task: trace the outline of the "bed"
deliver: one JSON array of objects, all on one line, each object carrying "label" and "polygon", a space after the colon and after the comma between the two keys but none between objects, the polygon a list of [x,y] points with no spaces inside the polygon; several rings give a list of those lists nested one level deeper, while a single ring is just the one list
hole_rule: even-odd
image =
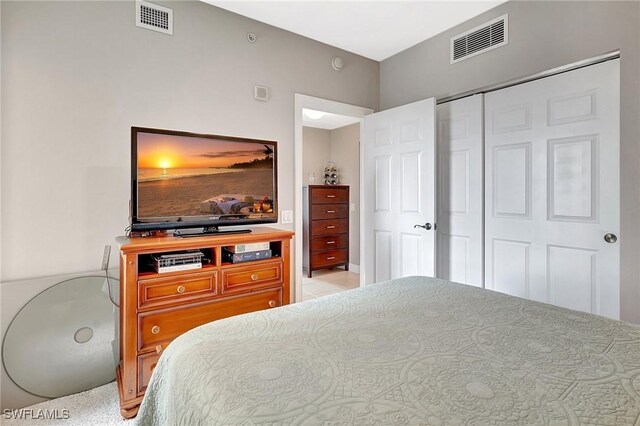
[{"label": "bed", "polygon": [[640,424],[640,327],[610,319],[530,301],[482,289],[426,277],[406,277],[276,309],[228,318],[199,327],[177,338],[163,354],[153,374],[137,418],[139,425],[322,424],[446,425],[529,424],[572,425],[576,424],[629,425]]}]

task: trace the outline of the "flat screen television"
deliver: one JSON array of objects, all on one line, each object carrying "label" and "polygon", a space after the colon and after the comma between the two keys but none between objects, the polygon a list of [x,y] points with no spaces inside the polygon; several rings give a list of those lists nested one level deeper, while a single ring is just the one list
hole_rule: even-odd
[{"label": "flat screen television", "polygon": [[[131,127],[131,231],[178,230],[175,234],[187,236],[194,234],[221,232],[218,226],[276,223],[278,216],[277,189],[277,142],[271,141],[136,127]],[[242,233],[250,230],[236,230]]]}]

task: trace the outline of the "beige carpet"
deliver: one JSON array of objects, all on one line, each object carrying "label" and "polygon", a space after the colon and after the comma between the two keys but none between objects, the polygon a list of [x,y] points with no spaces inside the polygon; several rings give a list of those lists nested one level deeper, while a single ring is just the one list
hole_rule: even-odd
[{"label": "beige carpet", "polygon": [[[115,381],[106,385],[77,394],[51,400],[27,407],[22,412],[23,416],[32,416],[20,420],[7,418],[4,412],[0,418],[0,424],[4,425],[19,426],[35,425],[42,426],[57,425],[72,426],[86,426],[95,425],[106,426],[127,424],[132,425],[133,421],[125,421],[120,415],[117,391]],[[63,410],[68,410],[68,420],[43,419],[35,416],[39,415],[44,416],[51,414],[63,417]]]}]

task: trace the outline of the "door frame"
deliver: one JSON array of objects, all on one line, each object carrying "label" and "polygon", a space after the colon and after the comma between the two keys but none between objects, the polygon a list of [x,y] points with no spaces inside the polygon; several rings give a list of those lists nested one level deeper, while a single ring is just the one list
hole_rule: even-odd
[{"label": "door frame", "polygon": [[[362,141],[362,122],[364,117],[374,112],[374,109],[333,101],[326,99],[295,93],[294,98],[294,127],[295,131],[294,144],[294,225],[295,232],[294,243],[294,295],[293,299],[296,303],[302,301],[303,255],[302,237],[303,233],[303,199],[302,192],[304,184],[303,167],[303,109],[312,109],[330,113],[360,118],[360,137]],[[363,213],[364,209],[363,198],[363,181],[362,177],[363,169],[363,145],[361,142],[360,147],[360,237],[359,245],[362,249],[363,233]],[[363,282],[363,253],[360,249],[360,287]]]}]

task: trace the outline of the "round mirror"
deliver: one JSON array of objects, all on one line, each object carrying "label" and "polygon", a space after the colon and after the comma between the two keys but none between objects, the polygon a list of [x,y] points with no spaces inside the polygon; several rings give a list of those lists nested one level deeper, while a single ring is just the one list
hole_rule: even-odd
[{"label": "round mirror", "polygon": [[[118,348],[117,331],[117,309],[109,299],[109,290],[105,276],[85,276],[70,279],[54,285],[35,296],[21,309],[12,321],[6,333],[2,346],[3,363],[10,378],[21,388],[31,394],[48,398],[55,398],[79,392],[114,381]],[[111,295],[117,300],[119,281],[110,277]]]}]

